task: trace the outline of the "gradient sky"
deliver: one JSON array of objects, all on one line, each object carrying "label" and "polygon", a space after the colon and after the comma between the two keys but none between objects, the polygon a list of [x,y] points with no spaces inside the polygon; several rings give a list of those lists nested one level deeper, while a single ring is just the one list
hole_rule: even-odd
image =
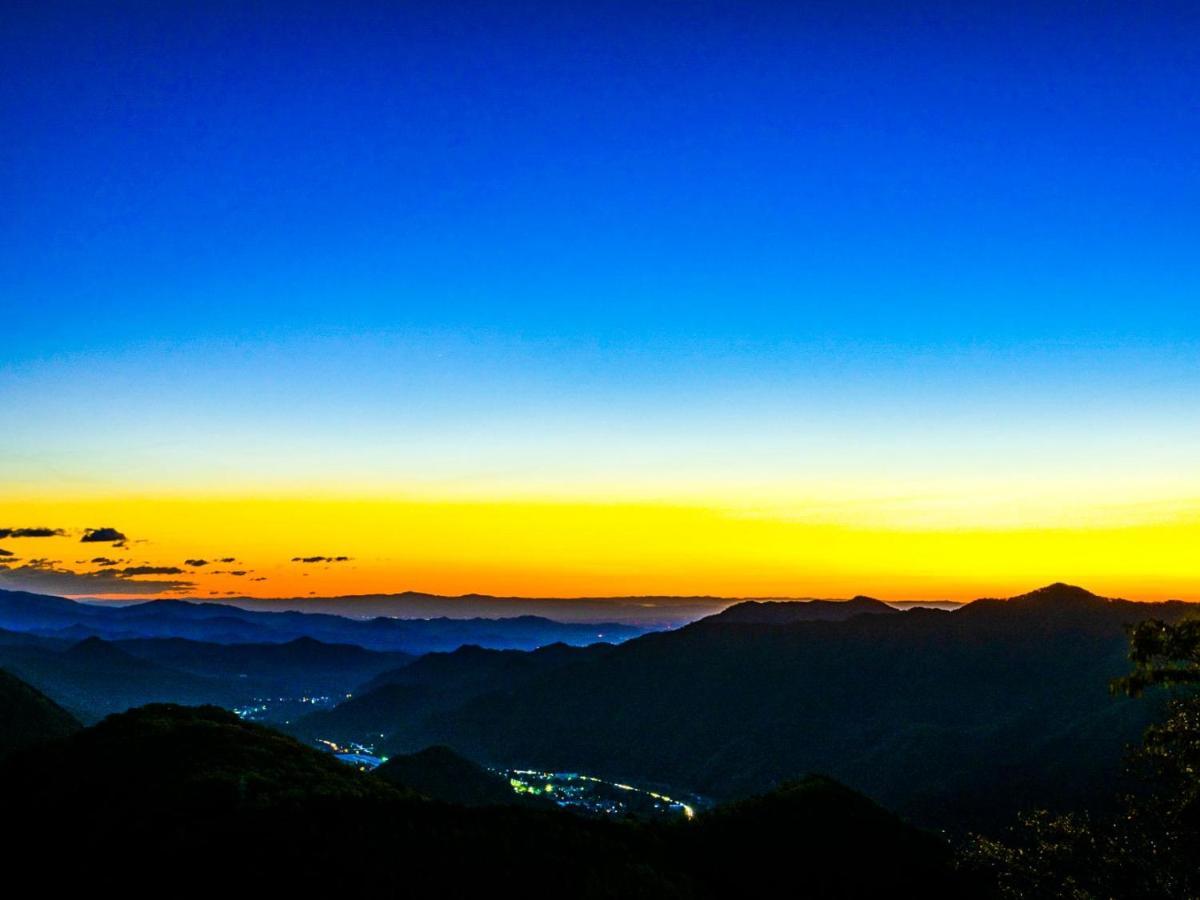
[{"label": "gradient sky", "polygon": [[[79,594],[242,593],[264,596],[415,590],[546,595],[681,593],[974,598],[1063,579],[1134,598],[1200,598],[1200,44],[1196,4],[719,4],[440,4],[64,4],[7,10],[0,31],[0,529],[51,527],[62,535],[0,538],[0,584]],[[79,542],[84,529],[106,525],[128,536],[123,547]],[[349,556],[338,563],[292,563],[293,556]],[[145,566],[179,572],[95,576]]]}]

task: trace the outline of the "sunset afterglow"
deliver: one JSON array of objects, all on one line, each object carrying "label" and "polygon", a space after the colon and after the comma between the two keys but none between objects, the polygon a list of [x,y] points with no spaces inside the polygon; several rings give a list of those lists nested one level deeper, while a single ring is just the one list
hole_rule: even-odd
[{"label": "sunset afterglow", "polygon": [[[286,596],[415,590],[544,596],[660,593],[970,599],[1065,578],[1133,598],[1200,597],[1200,571],[1188,558],[1200,535],[1200,304],[1196,304],[1194,129],[1182,115],[1193,87],[1169,61],[1191,51],[1175,32],[1079,21],[1009,33],[1005,14],[939,43],[918,16],[878,10],[856,29],[778,9],[653,25],[658,13],[586,28],[567,9],[520,29],[497,12],[398,15],[378,30],[367,16],[329,34],[320,12],[289,18],[290,43],[270,44],[279,22],[185,24],[164,7],[124,29],[97,17],[81,28],[36,27],[8,56],[26,77],[9,90],[8,188],[0,257],[5,282],[0,362],[0,529],[61,528],[63,537],[1,539],[0,586],[110,596],[155,594]],[[83,529],[104,525],[128,536],[124,548],[77,543]],[[94,577],[144,565],[179,572]],[[291,563],[307,556],[348,557],[335,563]],[[337,77],[309,71],[315,53]]]}]

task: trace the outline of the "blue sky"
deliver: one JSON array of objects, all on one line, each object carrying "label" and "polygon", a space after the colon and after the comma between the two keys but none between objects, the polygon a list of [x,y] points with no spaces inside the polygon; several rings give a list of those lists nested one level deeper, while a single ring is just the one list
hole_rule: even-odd
[{"label": "blue sky", "polygon": [[66,349],[106,351],[156,340],[435,330],[628,346],[658,340],[776,343],[839,341],[927,347],[1055,341],[1151,344],[1192,338],[1197,326],[1196,10],[1089,4],[1026,8],[919,4],[904,12],[863,5],[618,5],[434,5],[337,15],[331,6],[224,8],[142,4],[102,12],[77,5],[12,15],[5,34],[6,201],[0,267],[10,298],[5,327],[18,359]]},{"label": "blue sky", "polygon": [[[741,486],[827,479],[905,485],[937,470],[979,480],[1007,467],[1046,483],[1088,469],[1099,484],[1145,476],[1192,479],[1200,303],[1197,8],[1182,4],[909,4],[553,4],[271,5],[47,5],[10,13],[3,30],[0,269],[4,297],[0,405],[11,425],[6,484],[133,490],[211,482],[326,486],[372,480],[398,490],[535,490],[686,494],[684,483]],[[1096,454],[1084,464],[1063,448],[1083,434]]]}]

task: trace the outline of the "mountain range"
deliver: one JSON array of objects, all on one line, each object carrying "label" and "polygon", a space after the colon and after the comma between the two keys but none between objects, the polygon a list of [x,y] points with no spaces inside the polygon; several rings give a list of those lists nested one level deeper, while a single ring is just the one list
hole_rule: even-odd
[{"label": "mountain range", "polygon": [[[478,594],[448,596],[409,591],[391,594],[263,598],[242,596],[214,597],[204,601],[208,604],[253,611],[323,613],[353,618],[450,619],[495,619],[535,616],[563,623],[590,624],[600,622],[633,626],[643,631],[678,627],[751,599],[764,603],[785,603],[804,602],[807,598],[730,598],[710,596],[628,596],[557,598],[507,597]],[[927,607],[953,609],[962,604],[951,601],[912,600],[891,602],[895,608]],[[115,602],[91,598],[85,602],[112,606]]]},{"label": "mountain range", "polygon": [[[488,768],[583,772],[614,782],[655,785],[728,803],[760,794],[807,772],[830,776],[924,826],[952,830],[995,827],[1031,806],[1070,808],[1085,797],[1113,795],[1125,750],[1159,711],[1158,699],[1131,700],[1109,693],[1108,681],[1128,670],[1126,627],[1149,617],[1174,622],[1197,611],[1191,603],[1130,603],[1059,583],[1018,597],[978,600],[952,611],[918,607],[901,611],[878,600],[741,602],[681,628],[579,646],[549,639],[563,628],[582,641],[584,626],[544,622],[355,620],[318,613],[261,612],[174,601],[102,608],[58,598],[0,592],[0,623],[24,630],[0,630],[0,664],[85,724],[132,707],[163,702],[265,708],[261,697],[291,698],[294,705],[262,714],[303,741],[359,742],[395,759],[440,746]],[[294,634],[297,629],[370,638],[410,626],[439,649],[418,654]],[[216,642],[187,637],[195,629],[214,629],[272,639]],[[444,640],[454,630],[497,637],[493,647]],[[343,701],[324,709],[300,703],[317,695]],[[516,650],[505,643],[522,635],[542,646]]]},{"label": "mountain range", "polygon": [[618,623],[648,630],[675,627],[719,611],[738,601],[725,598],[708,596],[639,596],[552,598],[506,597],[478,594],[449,596],[407,591],[402,593],[319,597],[261,598],[249,597],[217,597],[208,602],[249,610],[313,612],[360,618],[383,617],[413,619],[444,618],[460,619],[479,618],[497,619],[535,616],[565,623],[591,624],[598,622]]},{"label": "mountain range", "polygon": [[348,738],[358,729],[393,754],[441,743],[488,765],[586,772],[619,781],[665,784],[723,799],[752,796],[799,772],[824,772],[926,825],[957,829],[993,825],[1032,805],[1068,805],[1117,780],[1126,744],[1136,741],[1157,711],[1155,701],[1112,696],[1107,682],[1128,669],[1126,626],[1149,617],[1175,622],[1196,608],[1179,602],[1145,604],[1102,598],[1065,584],[1004,600],[982,599],[953,612],[918,608],[898,613],[866,599],[836,609],[851,615],[831,619],[829,606],[809,603],[741,605],[674,631],[649,634],[616,646],[545,648],[518,661],[490,651],[468,650],[428,658],[378,678],[350,701],[298,723],[301,734],[328,728]]},{"label": "mountain range", "polygon": [[0,589],[0,628],[49,636],[79,639],[92,636],[113,640],[159,637],[185,638],[212,643],[281,643],[305,637],[329,643],[353,644],[366,649],[417,654],[475,644],[498,648],[531,649],[556,641],[572,644],[622,640],[645,633],[646,628],[611,622],[561,622],[530,615],[508,618],[360,618],[313,612],[245,610],[232,605],[174,600],[154,600],[128,605],[78,602],[63,598]]}]

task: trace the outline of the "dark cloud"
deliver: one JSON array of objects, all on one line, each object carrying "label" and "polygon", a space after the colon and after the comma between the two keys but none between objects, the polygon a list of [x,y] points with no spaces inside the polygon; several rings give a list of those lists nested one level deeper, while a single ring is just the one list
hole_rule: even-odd
[{"label": "dark cloud", "polygon": [[120,561],[102,556],[93,558],[89,561],[93,564],[107,567],[118,565]]},{"label": "dark cloud", "polygon": [[226,557],[215,560],[218,563],[230,564],[231,563],[236,563],[238,559],[231,557]]},{"label": "dark cloud", "polygon": [[252,578],[251,581],[256,582],[262,582],[268,580],[266,576],[257,576],[259,577]]},{"label": "dark cloud", "polygon": [[11,551],[5,550],[7,549],[0,548],[0,557],[13,557],[15,554]]},{"label": "dark cloud", "polygon": [[65,534],[64,529],[41,527],[20,527],[18,528],[0,528],[0,539],[11,538],[42,538],[60,536]]},{"label": "dark cloud", "polygon": [[192,567],[202,567],[208,565],[209,560],[203,559],[185,559],[185,565]]},{"label": "dark cloud", "polygon": [[[79,596],[119,594],[155,594],[169,592],[186,592],[193,588],[193,582],[177,579],[138,579],[126,574],[134,569],[116,570],[108,568],[93,572],[78,572],[61,567],[58,560],[36,559],[19,566],[0,564],[0,588],[49,594]],[[133,567],[140,570],[153,567]],[[170,574],[180,572],[175,568]]]},{"label": "dark cloud", "polygon": [[346,556],[311,556],[307,557],[293,557],[290,561],[309,564],[314,563],[328,563],[349,561],[350,558]]},{"label": "dark cloud", "polygon": [[116,529],[111,527],[101,527],[84,529],[84,533],[80,540],[82,542],[106,542],[113,543],[126,541],[128,537]]},{"label": "dark cloud", "polygon": [[139,565],[125,568],[117,571],[117,575],[127,578],[131,577],[149,575],[179,575],[184,574],[184,570],[173,566],[165,566]]}]

